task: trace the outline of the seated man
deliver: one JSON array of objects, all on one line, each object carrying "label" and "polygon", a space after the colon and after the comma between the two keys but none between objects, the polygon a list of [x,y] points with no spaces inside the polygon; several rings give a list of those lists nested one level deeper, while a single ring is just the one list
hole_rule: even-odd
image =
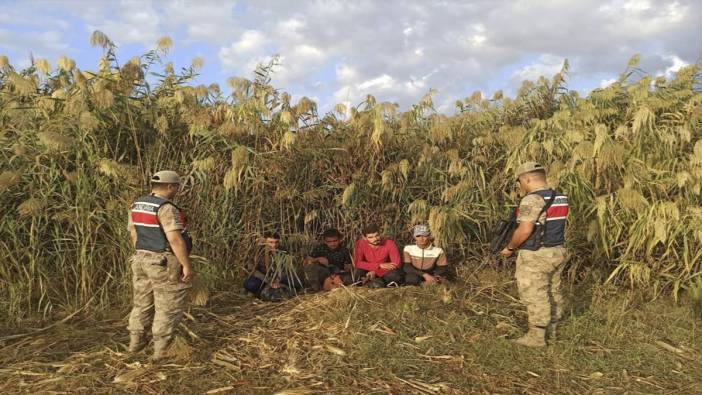
[{"label": "seated man", "polygon": [[304,261],[305,274],[313,291],[317,292],[324,288],[329,288],[342,283],[349,285],[352,281],[352,273],[353,267],[349,250],[341,244],[341,233],[336,229],[328,229],[322,235],[323,243],[316,246]]},{"label": "seated man", "polygon": [[363,238],[357,241],[354,250],[354,262],[356,269],[359,278],[371,288],[379,288],[391,285],[399,286],[403,284],[404,280],[404,274],[400,269],[401,263],[398,249],[394,241],[382,238],[378,227],[374,225],[370,225],[363,229]]},{"label": "seated man", "polygon": [[262,300],[275,301],[292,298],[291,297],[295,296],[295,291],[291,284],[294,284],[294,279],[289,279],[285,272],[281,270],[276,270],[274,261],[277,257],[281,257],[287,252],[279,248],[280,237],[278,233],[270,232],[265,232],[263,238],[263,245],[259,246],[256,252],[255,258],[247,263],[247,269],[251,275],[244,281],[244,288]]},{"label": "seated man", "polygon": [[416,244],[405,246],[403,252],[403,269],[405,273],[405,284],[410,285],[427,285],[436,284],[445,280],[448,273],[448,263],[443,249],[433,246],[430,231],[428,225],[416,225],[413,230],[413,234]]}]

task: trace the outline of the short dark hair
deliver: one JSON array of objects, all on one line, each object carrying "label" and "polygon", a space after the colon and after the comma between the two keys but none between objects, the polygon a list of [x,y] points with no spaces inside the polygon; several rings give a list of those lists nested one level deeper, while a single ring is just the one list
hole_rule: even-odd
[{"label": "short dark hair", "polygon": [[362,230],[362,234],[365,236],[369,234],[378,233],[380,232],[378,225],[372,224],[370,225],[366,225]]},{"label": "short dark hair", "polygon": [[539,169],[533,171],[522,174],[524,176],[531,177],[535,177],[539,178],[546,179],[546,173],[545,169]]},{"label": "short dark hair", "polygon": [[267,231],[263,233],[263,237],[265,238],[269,238],[278,240],[280,239],[280,235],[278,232],[272,231]]},{"label": "short dark hair", "polygon": [[334,228],[330,228],[330,229],[325,230],[322,235],[323,240],[324,239],[329,238],[341,238],[341,234],[338,230]]}]

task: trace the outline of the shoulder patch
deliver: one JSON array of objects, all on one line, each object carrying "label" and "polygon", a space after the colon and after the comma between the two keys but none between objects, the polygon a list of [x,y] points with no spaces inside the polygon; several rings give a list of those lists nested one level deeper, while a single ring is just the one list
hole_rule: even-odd
[{"label": "shoulder patch", "polygon": [[520,215],[523,216],[529,216],[531,213],[533,208],[532,206],[527,204],[528,205],[520,205],[519,210]]}]

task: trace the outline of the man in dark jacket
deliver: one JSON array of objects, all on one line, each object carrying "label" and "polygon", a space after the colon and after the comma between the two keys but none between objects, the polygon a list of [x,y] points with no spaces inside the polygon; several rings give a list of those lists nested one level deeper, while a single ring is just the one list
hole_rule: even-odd
[{"label": "man in dark jacket", "polygon": [[350,251],[342,244],[342,234],[336,229],[328,229],[322,235],[323,244],[316,245],[304,261],[305,274],[313,292],[319,291],[324,287],[325,281],[331,277],[333,280],[337,278],[346,285],[352,284],[352,272],[353,268]]},{"label": "man in dark jacket", "polygon": [[287,251],[279,249],[280,239],[280,235],[275,232],[265,232],[263,238],[263,244],[259,246],[253,259],[247,263],[247,270],[249,275],[244,282],[244,288],[262,300],[273,301],[277,301],[294,297],[296,293],[295,289],[298,284],[297,280],[294,273],[290,270],[292,265],[282,262],[290,257]]}]

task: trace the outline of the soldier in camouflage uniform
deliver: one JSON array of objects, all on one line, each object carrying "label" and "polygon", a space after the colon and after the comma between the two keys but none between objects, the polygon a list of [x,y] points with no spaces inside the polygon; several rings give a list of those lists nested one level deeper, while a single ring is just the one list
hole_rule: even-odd
[{"label": "soldier in camouflage uniform", "polygon": [[521,188],[527,194],[521,199],[517,213],[518,226],[508,244],[500,253],[506,257],[511,256],[519,248],[516,266],[516,278],[521,301],[526,306],[529,318],[529,331],[514,342],[521,345],[536,347],[546,346],[546,337],[555,338],[556,325],[562,314],[563,308],[563,298],[559,290],[563,268],[568,254],[564,248],[565,238],[565,228],[569,207],[567,197],[548,187],[545,170],[539,163],[528,162],[521,165],[515,173]]},{"label": "soldier in camouflage uniform", "polygon": [[135,353],[143,349],[147,342],[146,331],[151,329],[154,346],[153,360],[158,360],[164,357],[167,349],[174,337],[175,330],[183,314],[193,274],[192,266],[189,256],[192,244],[186,229],[185,212],[171,201],[180,190],[181,180],[177,173],[170,171],[158,171],[151,179],[152,190],[150,194],[137,199],[131,208],[128,224],[131,239],[136,250],[131,259],[133,294],[133,306],[129,319],[128,330],[130,334],[129,353]]}]

